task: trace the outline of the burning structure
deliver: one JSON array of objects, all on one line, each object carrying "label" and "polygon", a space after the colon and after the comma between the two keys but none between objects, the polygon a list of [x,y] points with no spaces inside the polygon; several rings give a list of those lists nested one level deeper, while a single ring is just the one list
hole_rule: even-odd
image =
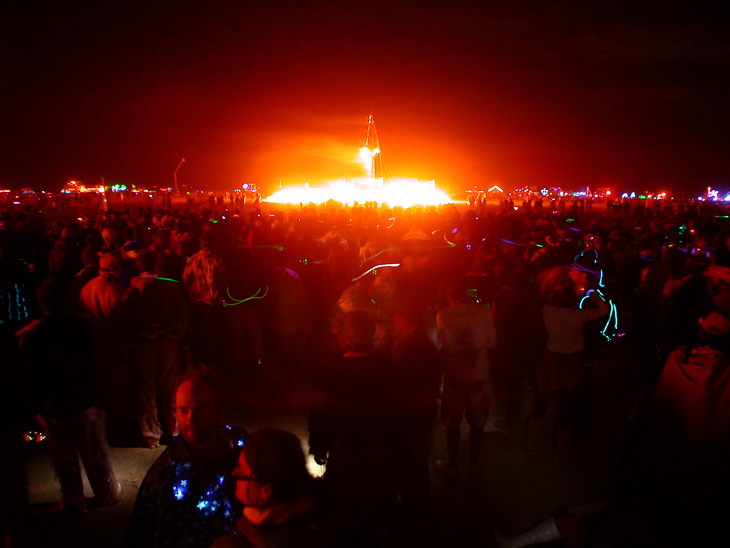
[{"label": "burning structure", "polygon": [[436,186],[435,180],[423,181],[413,178],[396,178],[384,179],[383,174],[383,159],[372,114],[368,121],[368,127],[365,144],[359,151],[358,159],[369,176],[353,178],[345,178],[312,186],[308,183],[282,188],[263,200],[264,202],[289,204],[312,203],[322,203],[331,200],[350,205],[356,203],[375,202],[392,206],[410,207],[416,205],[439,205],[452,202],[448,194]]}]

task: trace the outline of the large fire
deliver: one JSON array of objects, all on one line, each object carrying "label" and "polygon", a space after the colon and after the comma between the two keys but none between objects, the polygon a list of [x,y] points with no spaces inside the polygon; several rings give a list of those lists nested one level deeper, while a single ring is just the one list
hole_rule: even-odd
[{"label": "large fire", "polygon": [[286,204],[323,203],[332,200],[349,205],[356,203],[375,202],[390,206],[411,207],[417,205],[440,205],[453,202],[448,194],[437,187],[434,180],[425,181],[409,178],[394,178],[390,179],[376,178],[376,162],[381,161],[380,173],[383,173],[381,153],[372,115],[368,119],[368,130],[365,147],[360,148],[353,162],[362,166],[370,177],[348,178],[326,182],[316,186],[311,186],[307,183],[303,185],[290,186],[280,189],[263,201],[271,203]]},{"label": "large fire", "polygon": [[359,149],[358,158],[359,161],[363,166],[366,171],[369,171],[374,158],[379,154],[380,150],[376,147],[373,151],[367,147],[363,147]]},{"label": "large fire", "polygon": [[381,178],[353,178],[328,182],[320,186],[300,185],[284,187],[262,201],[271,203],[288,204],[315,203],[324,203],[331,199],[350,206],[356,203],[375,202],[393,207],[398,206],[406,208],[418,205],[440,205],[453,202],[447,193],[436,187],[435,181],[420,181],[416,179],[402,178],[397,178],[386,181]]}]

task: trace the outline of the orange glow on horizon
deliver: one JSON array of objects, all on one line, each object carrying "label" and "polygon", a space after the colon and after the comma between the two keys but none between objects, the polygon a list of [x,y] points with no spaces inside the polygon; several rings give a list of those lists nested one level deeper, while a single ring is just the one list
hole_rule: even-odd
[{"label": "orange glow on horizon", "polygon": [[[485,156],[473,158],[465,157],[464,151],[447,140],[432,138],[432,133],[426,130],[424,119],[399,119],[392,127],[379,128],[381,142],[363,146],[363,118],[359,116],[331,116],[312,118],[285,108],[280,111],[280,122],[256,134],[255,141],[247,137],[235,140],[235,149],[229,152],[215,151],[221,166],[225,164],[231,167],[230,181],[255,181],[263,199],[281,187],[299,186],[308,180],[311,187],[322,188],[337,181],[373,176],[372,169],[374,152],[377,162],[375,176],[388,180],[401,177],[423,181],[435,180],[447,196],[431,200],[441,202],[450,201],[451,192],[478,184],[483,184],[485,173],[489,173],[489,179],[494,179],[490,164],[486,170],[483,165]],[[195,174],[195,178],[201,179],[205,174]],[[306,201],[313,200],[311,191]],[[301,202],[290,198],[290,202]]]},{"label": "orange glow on horizon", "polygon": [[[322,203],[332,200],[349,205],[356,203],[375,202],[392,206],[410,207],[416,205],[440,205],[453,202],[448,194],[436,186],[435,180],[422,181],[417,178],[394,178],[384,179],[381,172],[379,178],[375,176],[375,161],[381,154],[371,116],[369,122],[366,146],[356,149],[347,145],[344,139],[323,135],[309,139],[284,140],[292,145],[288,160],[292,161],[296,157],[309,160],[308,165],[317,164],[312,171],[304,171],[307,184],[282,187],[262,201],[281,204]],[[313,185],[308,184],[311,179],[323,182]],[[332,177],[332,169],[340,171]],[[381,164],[379,172],[386,167]],[[298,169],[305,167],[303,162]]]}]

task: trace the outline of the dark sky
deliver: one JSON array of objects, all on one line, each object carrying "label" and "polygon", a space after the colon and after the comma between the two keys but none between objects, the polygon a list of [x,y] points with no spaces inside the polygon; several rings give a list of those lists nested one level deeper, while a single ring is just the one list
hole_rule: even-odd
[{"label": "dark sky", "polygon": [[395,176],[435,179],[443,187],[598,186],[640,190],[684,189],[691,193],[710,185],[730,189],[730,34],[726,15],[694,3],[672,7],[666,2],[507,1],[489,2],[374,0],[260,2],[64,2],[50,7],[44,2],[5,2],[0,9],[0,186],[57,189],[67,180],[148,185],[173,185],[173,174],[181,158],[187,158],[177,175],[179,183],[224,190],[251,181],[264,187],[366,174],[354,160],[364,141],[369,113],[374,115],[385,160]]}]

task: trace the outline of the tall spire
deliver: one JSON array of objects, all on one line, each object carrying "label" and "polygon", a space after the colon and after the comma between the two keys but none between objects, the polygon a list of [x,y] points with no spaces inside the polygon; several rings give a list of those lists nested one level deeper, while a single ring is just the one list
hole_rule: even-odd
[{"label": "tall spire", "polygon": [[371,160],[371,171],[370,176],[374,179],[376,175],[376,158],[380,153],[379,143],[377,133],[374,122],[373,115],[371,114],[368,120],[368,124],[365,147],[370,151]]}]

